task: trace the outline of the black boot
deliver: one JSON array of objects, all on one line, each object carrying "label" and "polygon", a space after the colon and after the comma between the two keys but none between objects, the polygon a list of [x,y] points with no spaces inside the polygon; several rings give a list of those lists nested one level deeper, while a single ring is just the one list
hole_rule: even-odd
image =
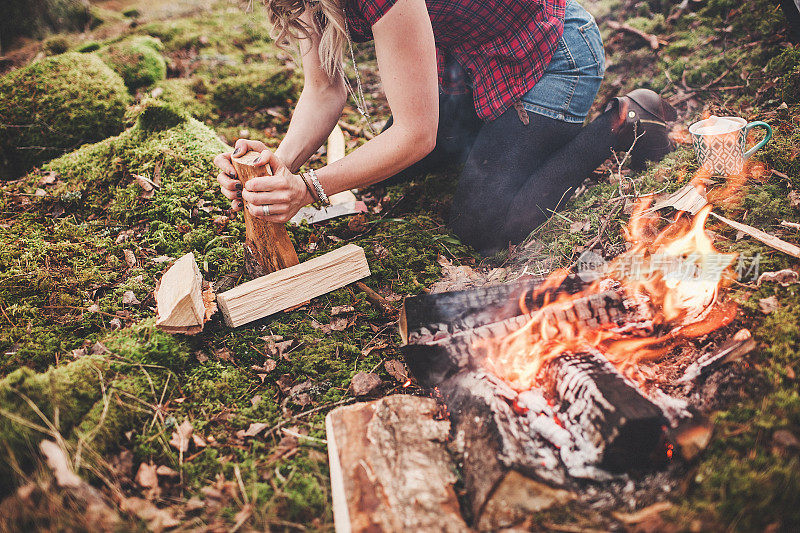
[{"label": "black boot", "polygon": [[677,118],[677,111],[656,93],[647,89],[637,89],[622,97],[614,98],[607,109],[611,109],[616,105],[618,112],[618,121],[611,127],[615,137],[613,148],[618,151],[631,151],[630,159],[632,168],[636,170],[642,169],[647,161],[659,161],[668,153],[673,150],[674,146],[669,137],[666,122],[673,121]]}]

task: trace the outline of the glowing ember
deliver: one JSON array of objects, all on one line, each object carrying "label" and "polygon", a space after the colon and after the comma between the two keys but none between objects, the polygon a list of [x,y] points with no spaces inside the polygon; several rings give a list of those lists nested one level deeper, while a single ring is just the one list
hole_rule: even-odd
[{"label": "glowing ember", "polygon": [[[712,207],[706,206],[691,220],[682,212],[662,230],[657,230],[658,219],[647,211],[651,200],[638,202],[624,235],[632,247],[610,263],[601,277],[577,294],[561,294],[551,301],[546,298],[569,274],[564,270],[555,271],[535,292],[534,299],[545,294],[544,305],[534,311],[525,308],[525,297],[520,299],[521,308],[530,318],[526,325],[503,339],[483,341],[488,353],[487,364],[489,369],[519,391],[528,390],[535,384],[546,364],[562,354],[598,350],[625,375],[640,379],[636,363],[660,358],[685,339],[704,335],[730,322],[736,315],[735,304],[719,302],[720,289],[731,279],[731,266],[737,255],[717,253],[704,227]],[[636,311],[636,323],[588,325],[586,321],[563,318],[577,300],[612,290],[623,296],[625,306]]]}]

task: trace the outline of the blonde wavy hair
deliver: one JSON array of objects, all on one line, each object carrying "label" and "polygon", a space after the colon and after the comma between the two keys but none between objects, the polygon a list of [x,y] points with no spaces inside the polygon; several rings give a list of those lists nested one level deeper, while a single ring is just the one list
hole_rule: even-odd
[{"label": "blonde wavy hair", "polygon": [[[263,0],[272,27],[271,36],[280,47],[287,48],[296,46],[301,38],[307,38],[312,30],[321,33],[321,39],[319,47],[319,54],[323,69],[332,80],[342,69],[343,54],[344,46],[348,38],[346,27],[344,11],[341,6],[342,0]],[[300,18],[306,10],[310,10],[314,26],[310,27]]]}]

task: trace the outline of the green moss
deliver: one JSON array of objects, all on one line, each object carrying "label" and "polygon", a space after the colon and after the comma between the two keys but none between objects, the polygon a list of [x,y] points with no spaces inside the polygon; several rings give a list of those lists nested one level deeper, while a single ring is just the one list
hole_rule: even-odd
[{"label": "green moss", "polygon": [[182,109],[177,106],[170,103],[160,102],[153,100],[147,100],[141,105],[136,124],[138,128],[144,132],[155,132],[167,130],[175,127],[186,122],[189,118]]},{"label": "green moss", "polygon": [[[13,372],[0,381],[0,441],[8,453],[0,454],[0,472],[6,477],[16,461],[25,466],[42,438],[54,428],[68,438],[72,435],[72,430],[93,407],[102,394],[100,385],[108,368],[108,362],[101,357],[87,356],[66,365],[37,374],[26,368],[21,368]],[[25,421],[45,429],[41,431],[29,426]]]},{"label": "green moss", "polygon": [[119,132],[123,126],[123,118],[129,97],[120,78],[96,57],[84,54],[68,53],[40,61],[0,78],[0,114],[3,118],[0,129],[0,174],[16,176],[38,164],[84,143],[96,141]]},{"label": "green moss", "polygon": [[160,81],[156,85],[156,90],[160,89],[162,92],[159,96],[160,99],[181,109],[186,113],[202,121],[212,117],[212,106],[207,94],[208,88],[202,80],[203,79],[196,80],[181,78],[175,78]]},{"label": "green moss", "polygon": [[41,38],[51,31],[71,31],[83,29],[92,22],[89,2],[85,0],[5,0],[3,4],[3,15],[0,19],[0,47],[5,49],[21,36]]},{"label": "green moss", "polygon": [[46,55],[51,56],[62,54],[68,51],[70,47],[70,41],[66,36],[60,35],[48,37],[42,44],[42,48]]},{"label": "green moss", "polygon": [[166,61],[160,52],[163,48],[162,43],[153,37],[140,36],[118,42],[100,50],[98,54],[110,67],[120,75],[129,89],[133,90],[151,85],[158,81],[166,78],[167,69]]},{"label": "green moss", "polygon": [[100,43],[93,41],[88,41],[83,43],[74,50],[79,53],[90,53],[99,50],[101,47]]},{"label": "green moss", "polygon": [[271,68],[267,67],[248,74],[226,78],[222,79],[212,92],[212,101],[220,111],[241,112],[266,108],[274,106],[285,106],[295,101],[299,94],[299,82],[297,74],[292,70],[285,68]]}]

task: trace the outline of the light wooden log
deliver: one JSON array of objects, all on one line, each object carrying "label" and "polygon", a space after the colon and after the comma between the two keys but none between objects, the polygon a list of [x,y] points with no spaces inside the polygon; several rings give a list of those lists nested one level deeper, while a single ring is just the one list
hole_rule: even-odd
[{"label": "light wooden log", "polygon": [[349,244],[324,255],[247,282],[217,296],[217,301],[228,326],[237,327],[303,303],[313,298],[345,286],[370,275],[370,271],[363,248]]},{"label": "light wooden log", "polygon": [[402,395],[394,395],[376,401],[337,408],[326,416],[326,426],[336,533],[376,531],[425,531],[460,532],[469,530],[461,515],[454,489],[455,469],[446,448],[450,427],[449,421],[437,419],[438,407],[434,399]]},{"label": "light wooden log", "polygon": [[[327,140],[327,164],[329,165],[345,157],[345,140],[342,130],[338,124],[333,129]],[[329,200],[332,205],[346,204],[356,202],[357,198],[353,192],[347,190],[329,196]]]},{"label": "light wooden log", "polygon": [[216,310],[216,306],[213,301],[213,293],[209,290],[204,295],[202,278],[193,254],[190,252],[179,259],[169,268],[158,283],[154,294],[157,306],[156,327],[167,332],[174,333],[194,334],[202,330],[204,324]]},{"label": "light wooden log", "polygon": [[[284,224],[268,222],[253,217],[248,210],[244,209],[246,231],[245,258],[247,271],[252,276],[262,276],[298,264],[299,260]],[[232,159],[232,163],[243,186],[251,179],[269,175],[269,165],[257,166],[253,165],[260,153],[252,151]]]}]

